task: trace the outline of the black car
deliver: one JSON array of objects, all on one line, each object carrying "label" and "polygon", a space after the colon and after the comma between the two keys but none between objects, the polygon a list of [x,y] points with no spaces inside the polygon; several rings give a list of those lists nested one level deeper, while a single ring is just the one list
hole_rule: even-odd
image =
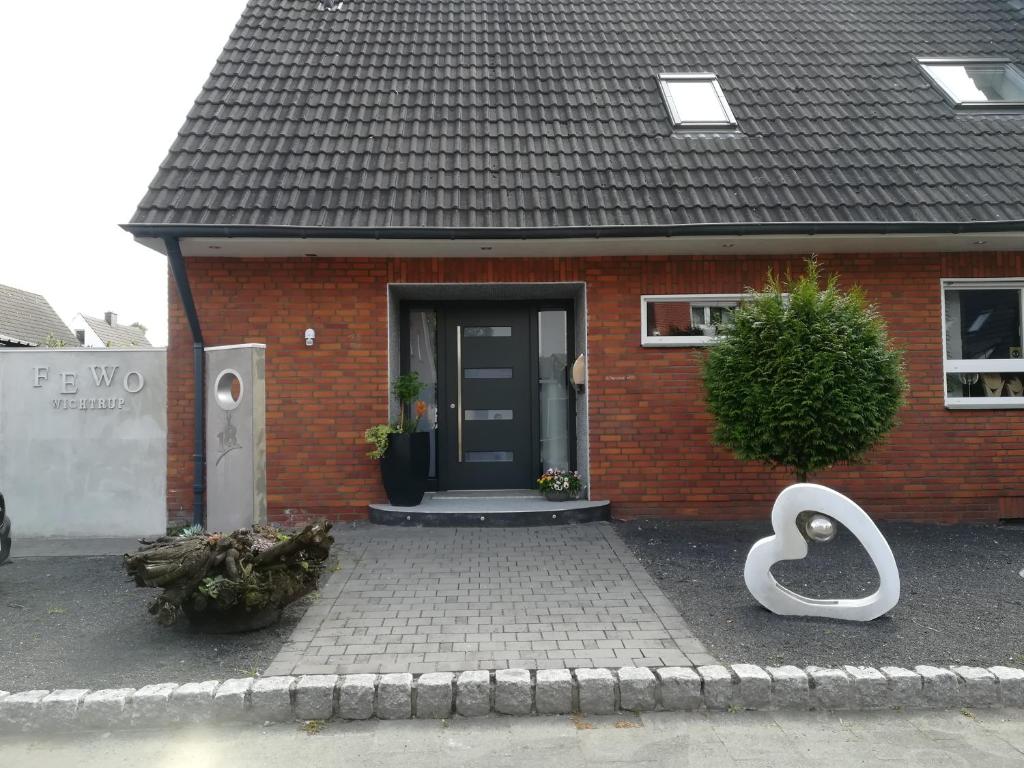
[{"label": "black car", "polygon": [[2,564],[8,559],[11,549],[12,544],[11,537],[11,524],[10,520],[7,516],[4,498],[0,493],[0,564]]}]

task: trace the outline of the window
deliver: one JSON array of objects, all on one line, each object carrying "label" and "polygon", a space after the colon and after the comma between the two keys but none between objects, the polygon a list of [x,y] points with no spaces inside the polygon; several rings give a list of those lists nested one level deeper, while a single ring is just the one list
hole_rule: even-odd
[{"label": "window", "polygon": [[942,285],[944,328],[944,369],[946,406],[950,408],[997,408],[1024,407],[1024,360],[1022,356],[1022,339],[1024,335],[1024,279],[1009,280],[945,280]]},{"label": "window", "polygon": [[694,74],[660,74],[660,83],[674,126],[686,128],[733,128],[736,122],[715,75],[708,73],[696,73]]},{"label": "window", "polygon": [[701,346],[714,343],[720,333],[726,330],[731,322],[733,311],[743,299],[743,294],[721,295],[646,295],[641,297],[641,346]]},{"label": "window", "polygon": [[990,59],[920,59],[919,63],[929,77],[955,106],[963,108],[1024,108],[1024,73],[1008,60]]}]

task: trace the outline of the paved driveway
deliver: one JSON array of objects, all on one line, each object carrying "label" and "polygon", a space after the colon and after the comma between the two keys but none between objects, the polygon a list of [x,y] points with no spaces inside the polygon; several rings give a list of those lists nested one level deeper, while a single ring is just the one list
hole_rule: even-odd
[{"label": "paved driveway", "polygon": [[671,604],[606,522],[579,525],[526,528],[399,528],[367,525],[339,526],[335,530],[342,566],[322,588],[321,598],[308,611],[264,675],[374,672],[422,672],[509,668],[555,668],[690,665],[714,663]]}]

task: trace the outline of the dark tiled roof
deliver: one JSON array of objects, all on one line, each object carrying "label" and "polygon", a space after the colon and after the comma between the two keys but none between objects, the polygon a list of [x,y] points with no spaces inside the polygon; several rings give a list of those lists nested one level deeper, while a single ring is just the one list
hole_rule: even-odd
[{"label": "dark tiled roof", "polygon": [[43,345],[49,335],[68,346],[79,346],[78,340],[43,296],[8,286],[0,285],[0,346],[36,346]]},{"label": "dark tiled roof", "polygon": [[102,318],[95,318],[81,314],[82,318],[96,334],[105,346],[113,348],[136,347],[151,347],[152,345],[145,335],[145,331],[139,326],[131,325],[109,324]]},{"label": "dark tiled roof", "polygon": [[[337,12],[317,11],[318,0],[252,0],[134,218],[132,223],[328,227],[552,227],[734,223],[957,222],[1024,219],[1024,114],[957,114],[914,62],[916,57],[1001,56],[1024,64],[1024,16],[1006,0],[678,0],[658,2],[472,0],[459,3],[347,0]],[[715,71],[738,121],[739,134],[674,135],[656,78],[660,72]]]}]

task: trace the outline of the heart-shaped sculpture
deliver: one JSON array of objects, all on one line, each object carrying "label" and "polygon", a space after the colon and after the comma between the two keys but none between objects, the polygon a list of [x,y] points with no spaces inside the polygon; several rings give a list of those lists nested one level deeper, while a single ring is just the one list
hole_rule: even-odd
[{"label": "heart-shaped sculpture", "polygon": [[[745,583],[751,594],[766,608],[779,615],[813,616],[860,621],[869,621],[884,614],[897,604],[900,594],[900,577],[891,548],[869,516],[855,503],[844,495],[824,486],[808,483],[798,483],[785,488],[777,498],[772,511],[772,523],[774,534],[755,543],[748,554],[744,571]],[[797,526],[797,518],[804,511],[820,512],[843,524],[863,545],[879,575],[879,589],[870,596],[856,599],[811,599],[779,585],[769,570],[781,560],[801,559],[807,555],[808,545]]]}]

